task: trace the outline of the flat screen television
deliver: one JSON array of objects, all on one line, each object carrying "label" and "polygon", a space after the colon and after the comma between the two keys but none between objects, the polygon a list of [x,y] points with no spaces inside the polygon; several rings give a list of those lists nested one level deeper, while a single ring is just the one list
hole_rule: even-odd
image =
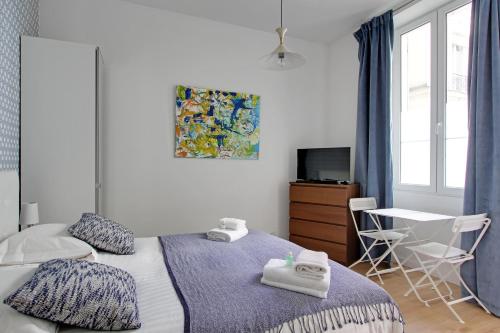
[{"label": "flat screen television", "polygon": [[298,149],[297,152],[297,179],[304,181],[325,181],[350,182],[350,147],[343,147],[341,148],[328,148]]}]

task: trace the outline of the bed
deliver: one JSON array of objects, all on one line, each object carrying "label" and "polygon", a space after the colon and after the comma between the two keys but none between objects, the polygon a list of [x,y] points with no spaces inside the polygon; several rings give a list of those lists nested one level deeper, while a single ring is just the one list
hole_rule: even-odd
[{"label": "bed", "polygon": [[[183,298],[182,282],[179,275],[173,275],[169,265],[173,266],[178,261],[182,263],[186,258],[202,254],[196,242],[204,241],[200,235],[135,238],[135,255],[117,255],[98,251],[97,262],[120,268],[129,272],[135,278],[140,316],[142,327],[136,331],[143,333],[166,332],[172,333],[195,332],[234,332],[231,325],[248,319],[259,320],[255,313],[238,310],[230,316],[231,308],[221,308],[225,304],[212,300],[219,308],[206,308],[207,318],[211,312],[212,320],[222,322],[225,329],[206,328],[201,330],[193,314],[196,309],[186,307],[186,293]],[[355,282],[351,286],[345,282],[335,283],[336,279],[332,277],[331,297],[341,294],[348,295],[353,298],[362,299],[376,293],[382,298],[380,304],[372,302],[369,309],[364,312],[349,304],[331,309],[333,316],[328,316],[330,309],[316,313],[296,313],[296,318],[286,324],[273,326],[264,331],[289,333],[300,332],[316,332],[399,333],[404,331],[404,324],[398,308],[394,303],[387,305],[387,299],[393,300],[376,284],[336,263],[330,262],[336,276],[343,275],[345,280],[360,281],[364,287],[358,289]],[[40,333],[55,332],[90,332],[83,329],[55,324],[18,313],[4,304],[0,304],[0,332]],[[38,264],[0,266],[0,298],[4,298],[30,277],[37,268]],[[266,294],[273,294],[283,301],[281,307],[290,299],[315,304],[323,304],[327,301],[296,293],[262,285]],[[256,239],[262,239],[272,247],[289,246],[295,250],[296,245],[274,237],[256,232],[249,235],[247,243],[240,243],[242,247],[248,247],[252,253],[251,243]],[[4,236],[15,231],[18,221],[14,220],[2,219],[0,229]],[[11,192],[1,191],[0,203],[15,199],[16,188],[11,186]],[[0,186],[8,182],[13,183],[11,174],[0,172]],[[12,219],[13,205],[3,205],[1,214]],[[272,314],[276,304],[262,304],[261,313]],[[257,254],[254,259],[249,259],[247,267],[255,259],[260,266]],[[176,260],[188,251],[192,251],[189,256]],[[250,288],[245,282],[241,282],[241,288]],[[197,272],[191,267],[187,267],[187,271]],[[255,284],[251,288],[261,288]],[[258,331],[249,328],[248,332]],[[177,254],[174,248],[180,248]],[[262,273],[255,271],[256,276]],[[287,312],[286,308],[279,311]],[[188,244],[182,249],[183,244]]]}]

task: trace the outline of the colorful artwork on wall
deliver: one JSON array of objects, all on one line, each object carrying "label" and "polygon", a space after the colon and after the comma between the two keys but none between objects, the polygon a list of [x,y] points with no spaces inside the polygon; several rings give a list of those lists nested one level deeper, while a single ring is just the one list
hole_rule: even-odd
[{"label": "colorful artwork on wall", "polygon": [[259,154],[260,114],[260,97],[255,95],[208,89],[188,87],[179,85],[177,89],[176,106],[176,148],[175,157],[198,158],[243,159],[258,159]]}]

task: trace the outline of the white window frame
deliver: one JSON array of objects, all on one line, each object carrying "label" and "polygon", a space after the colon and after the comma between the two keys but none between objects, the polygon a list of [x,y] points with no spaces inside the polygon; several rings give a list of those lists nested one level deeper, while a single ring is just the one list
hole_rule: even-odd
[{"label": "white window frame", "polygon": [[[437,114],[436,110],[437,106],[437,96],[435,88],[437,81],[437,12],[431,12],[397,29],[395,35],[393,71],[393,121],[393,125],[394,169],[394,173],[395,179],[394,184],[394,188],[400,190],[406,190],[420,192],[435,192],[436,176],[435,167],[437,154],[436,150],[437,146],[436,143],[437,137],[433,134],[436,132]],[[400,182],[401,176],[400,142],[401,134],[401,110],[402,106],[401,93],[401,37],[405,34],[426,24],[431,23],[431,96],[430,107],[431,111],[430,120],[430,181],[430,185],[417,185],[403,184]]]},{"label": "white window frame", "polygon": [[[445,186],[445,113],[447,90],[446,74],[447,68],[447,46],[446,15],[450,12],[459,8],[471,2],[471,0],[455,0],[396,29],[395,34],[393,70],[393,106],[392,119],[393,125],[394,181],[394,190],[434,193],[451,196],[463,196],[463,188],[453,188]],[[401,128],[400,124],[401,118],[401,36],[427,23],[431,23],[431,89],[430,144],[430,185],[424,185],[402,184],[400,181],[401,177],[400,142]]]},{"label": "white window frame", "polygon": [[441,194],[455,196],[463,196],[464,190],[463,188],[446,187],[445,159],[446,133],[445,135],[446,121],[445,113],[446,111],[447,85],[446,73],[447,69],[447,30],[446,17],[448,13],[468,4],[472,0],[456,0],[438,9],[438,31],[441,31],[438,37],[438,43],[444,46],[439,53],[438,66],[440,70],[438,85],[438,131],[438,142],[437,177],[437,192]]}]

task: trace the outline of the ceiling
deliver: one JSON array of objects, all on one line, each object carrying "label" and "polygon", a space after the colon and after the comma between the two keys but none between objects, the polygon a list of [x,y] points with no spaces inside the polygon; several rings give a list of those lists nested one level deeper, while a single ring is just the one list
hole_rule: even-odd
[{"label": "ceiling", "polygon": [[[288,35],[306,40],[322,42],[330,42],[352,31],[372,14],[381,9],[387,9],[392,5],[402,1],[390,0],[284,0],[284,26],[288,28]],[[279,26],[280,14],[280,0],[124,0],[137,4],[166,10],[246,27],[258,30],[271,32]]]}]

